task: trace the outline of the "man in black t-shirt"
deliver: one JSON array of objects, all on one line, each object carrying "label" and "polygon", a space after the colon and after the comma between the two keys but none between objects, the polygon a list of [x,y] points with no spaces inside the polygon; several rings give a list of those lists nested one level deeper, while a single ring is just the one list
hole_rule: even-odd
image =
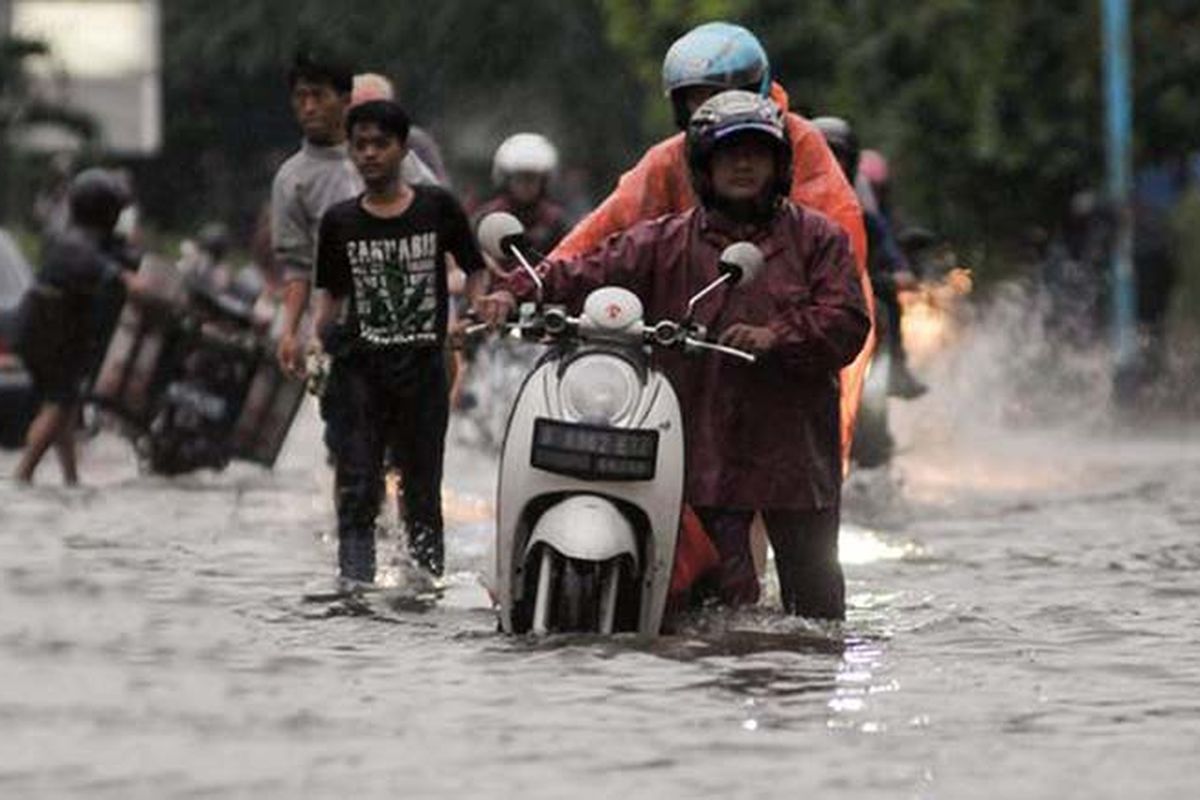
[{"label": "man in black t-shirt", "polygon": [[447,253],[469,276],[469,295],[476,296],[485,268],[461,206],[446,190],[431,186],[410,186],[401,179],[400,165],[406,151],[409,120],[393,101],[379,100],[353,107],[347,117],[350,155],[367,188],[361,196],[330,207],[320,222],[315,274],[318,293],[316,326],[333,363],[323,402],[327,443],[336,461],[340,575],[359,582],[373,582],[375,570],[375,520],[379,508],[385,450],[390,449],[404,476],[404,508],[410,552],[420,566],[439,576],[444,570],[443,523],[440,502],[444,441],[448,418],[445,351],[448,312]]}]

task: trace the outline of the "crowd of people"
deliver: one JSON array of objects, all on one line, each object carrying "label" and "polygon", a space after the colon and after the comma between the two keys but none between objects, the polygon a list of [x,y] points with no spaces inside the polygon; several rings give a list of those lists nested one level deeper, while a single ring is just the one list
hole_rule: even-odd
[{"label": "crowd of people", "polygon": [[[371,584],[376,574],[375,529],[388,468],[402,474],[402,510],[411,558],[431,575],[442,575],[445,563],[441,491],[444,443],[451,404],[462,401],[462,360],[446,347],[457,317],[468,313],[496,326],[532,291],[528,275],[480,254],[473,223],[489,212],[506,210],[522,222],[551,300],[577,306],[589,289],[607,283],[633,289],[651,314],[677,308],[715,273],[721,248],[734,241],[754,241],[766,256],[765,278],[707,322],[718,341],[759,355],[751,366],[704,358],[665,365],[682,398],[688,444],[686,497],[719,555],[717,597],[729,605],[757,602],[760,586],[750,547],[751,520],[761,514],[775,551],[784,607],[791,613],[834,619],[845,615],[844,584],[838,560],[840,497],[863,379],[879,334],[903,368],[894,289],[910,278],[878,203],[860,184],[858,141],[844,120],[811,121],[792,111],[759,39],[740,26],[719,22],[699,25],[672,44],[663,62],[663,83],[679,132],[649,148],[599,205],[575,225],[550,195],[560,156],[551,141],[536,132],[505,137],[494,154],[494,196],[468,214],[452,190],[437,143],[409,119],[387,78],[301,52],[286,80],[302,144],[274,175],[269,212],[270,257],[283,275],[277,357],[283,369],[300,378],[316,356],[331,363],[320,401],[328,459],[334,471],[339,576],[351,585]],[[115,279],[128,291],[138,292],[137,279],[111,252],[123,198],[113,186],[86,172],[72,182],[69,225],[61,246],[48,249],[38,292],[85,298]],[[68,480],[76,480],[70,425],[87,359],[81,355],[49,372],[34,352],[28,360],[46,404],[34,425],[17,477],[27,482],[45,450],[57,448]],[[201,239],[196,270],[228,285],[225,231],[209,230]],[[915,397],[924,387],[901,368],[895,393]],[[53,306],[77,320],[91,319],[82,301]]]},{"label": "crowd of people", "polygon": [[[649,306],[678,302],[701,276],[694,269],[714,270],[718,245],[740,239],[761,242],[772,276],[718,335],[723,342],[763,355],[760,365],[730,374],[715,365],[681,367],[675,379],[695,391],[683,394],[690,448],[688,496],[721,554],[721,598],[733,604],[757,600],[759,586],[749,548],[750,519],[761,511],[775,547],[788,610],[831,618],[845,615],[837,549],[839,489],[872,335],[872,298],[862,211],[853,189],[816,126],[788,110],[786,93],[771,77],[767,55],[753,33],[734,25],[710,22],[675,42],[664,61],[664,83],[681,132],[651,148],[598,208],[568,232],[563,213],[546,199],[546,182],[558,159],[553,146],[537,133],[512,136],[497,149],[494,176],[500,194],[479,211],[508,210],[522,220],[552,287],[569,303],[597,281],[631,284]],[[288,276],[285,325],[278,355],[290,369],[302,370],[301,321],[312,281],[318,292],[314,339],[334,361],[321,408],[336,476],[340,574],[367,583],[374,577],[374,525],[385,466],[401,466],[411,557],[437,575],[444,565],[439,494],[448,400],[445,348],[455,271],[466,272],[466,301],[488,322],[497,323],[512,310],[523,276],[502,263],[485,268],[459,203],[429,178],[408,142],[411,124],[387,93],[356,99],[349,71],[302,60],[290,75],[293,107],[305,137],[302,149],[279,169],[272,195],[274,249]]]}]

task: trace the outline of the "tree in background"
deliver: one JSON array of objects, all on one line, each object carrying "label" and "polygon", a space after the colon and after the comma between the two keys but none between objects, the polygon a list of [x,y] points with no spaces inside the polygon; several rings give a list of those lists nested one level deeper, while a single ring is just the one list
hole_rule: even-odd
[{"label": "tree in background", "polygon": [[[661,90],[661,60],[670,42],[696,24],[717,18],[740,22],[760,34],[795,108],[805,114],[835,114],[851,118],[867,143],[892,157],[898,203],[909,218],[950,235],[984,272],[1000,269],[1031,227],[1054,229],[1073,192],[1103,184],[1098,0],[983,2],[932,0],[901,4],[890,0],[520,0],[487,4],[463,0],[382,4],[374,0],[261,0],[174,0],[163,5],[165,144],[162,156],[137,166],[145,211],[150,221],[182,231],[211,216],[248,226],[267,194],[271,173],[299,140],[287,103],[284,73],[295,49],[304,41],[341,51],[363,69],[387,74],[396,81],[400,101],[441,141],[462,191],[483,185],[491,152],[504,137],[520,129],[538,129],[557,141],[565,165],[582,167],[593,195],[603,195],[648,144],[673,131]],[[1200,147],[1200,47],[1190,33],[1200,27],[1200,5],[1191,0],[1161,0],[1135,8],[1136,139],[1140,164],[1181,156]]]},{"label": "tree in background", "polygon": [[86,113],[42,100],[33,92],[25,67],[30,59],[46,55],[50,52],[44,42],[4,35],[0,40],[0,180],[0,224],[28,209],[29,204],[22,201],[40,166],[39,159],[17,158],[18,139],[32,127],[40,125],[58,126],[75,134],[87,149],[96,143],[97,130],[94,120]]}]

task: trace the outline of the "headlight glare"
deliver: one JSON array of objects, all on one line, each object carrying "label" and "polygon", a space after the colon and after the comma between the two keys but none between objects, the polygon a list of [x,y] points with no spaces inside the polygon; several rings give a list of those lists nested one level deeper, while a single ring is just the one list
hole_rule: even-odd
[{"label": "headlight glare", "polygon": [[592,424],[612,425],[631,413],[640,395],[641,385],[635,369],[623,359],[617,356],[597,353],[583,356],[569,365],[560,382],[560,394],[566,414],[575,421]]}]

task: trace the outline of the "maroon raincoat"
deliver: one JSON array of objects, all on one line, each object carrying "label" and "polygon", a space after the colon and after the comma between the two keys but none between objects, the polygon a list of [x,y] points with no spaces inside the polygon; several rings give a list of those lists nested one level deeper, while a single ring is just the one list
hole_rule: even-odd
[{"label": "maroon raincoat", "polygon": [[[841,479],[838,370],[856,357],[870,331],[870,320],[845,232],[827,217],[788,202],[764,229],[740,230],[716,213],[698,208],[640,223],[607,239],[596,251],[566,260],[542,262],[547,302],[563,302],[577,310],[591,290],[603,285],[625,286],[641,297],[649,323],[663,318],[682,319],[689,298],[717,277],[720,252],[738,238],[753,241],[764,253],[766,266],[756,282],[732,290],[720,289],[701,302],[696,316],[714,339],[725,327],[738,322],[771,327],[778,336],[776,347],[752,365],[718,353],[686,357],[677,353],[658,354],[658,362],[671,378],[682,403],[686,431],[687,465],[686,503],[701,507],[815,510],[838,505]],[[506,287],[523,300],[533,297],[532,280],[518,272]]]}]

